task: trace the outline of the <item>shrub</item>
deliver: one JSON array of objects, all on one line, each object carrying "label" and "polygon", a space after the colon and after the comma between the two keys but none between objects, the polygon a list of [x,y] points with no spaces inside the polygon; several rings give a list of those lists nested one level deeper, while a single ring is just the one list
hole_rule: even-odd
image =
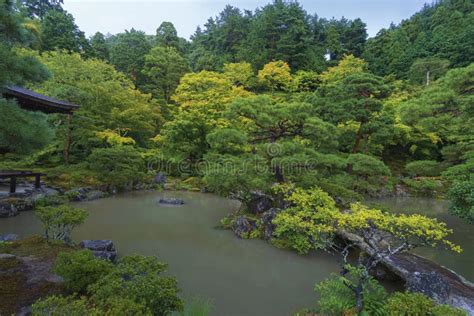
[{"label": "shrub", "polygon": [[439,163],[435,161],[429,160],[421,160],[417,161],[414,161],[406,164],[405,167],[405,172],[410,176],[419,176],[432,177],[439,176],[441,171],[441,168]]},{"label": "shrub", "polygon": [[112,271],[113,265],[109,262],[95,257],[90,250],[81,250],[74,252],[63,252],[58,255],[54,266],[53,271],[64,279],[64,284],[69,291],[82,293],[86,291],[88,286],[95,283],[102,277]]},{"label": "shrub", "polygon": [[404,179],[403,182],[407,185],[411,192],[412,192],[416,195],[425,196],[431,196],[435,195],[438,190],[442,189],[442,184],[440,181],[432,179],[426,178],[420,178],[416,179]]},{"label": "shrub", "polygon": [[411,293],[407,292],[403,293],[401,292],[397,292],[388,299],[387,304],[387,309],[390,313],[390,315],[404,316],[417,315],[429,315],[430,312],[435,305],[431,299],[424,295],[420,293]]},{"label": "shrub", "polygon": [[145,308],[150,310],[155,315],[165,315],[173,311],[182,310],[183,304],[178,295],[179,290],[177,286],[177,282],[175,278],[161,275],[166,269],[166,264],[160,262],[154,257],[132,256],[121,258],[112,272],[103,277],[97,282],[89,286],[88,290],[94,303],[101,309],[107,309],[108,300],[113,298],[118,300],[123,299],[129,299],[140,304]]},{"label": "shrub", "polygon": [[73,229],[84,222],[88,215],[86,211],[66,205],[63,205],[55,207],[51,206],[47,207],[41,207],[36,210],[36,214],[42,223],[45,233],[46,240],[61,240],[67,242],[71,242],[70,235]]},{"label": "shrub", "polygon": [[447,194],[450,201],[450,205],[449,209],[451,213],[455,215],[465,219],[470,222],[474,222],[474,178],[467,181],[457,182],[452,185]]},{"label": "shrub", "polygon": [[458,308],[454,308],[451,306],[443,304],[444,305],[438,305],[434,307],[431,311],[431,315],[434,316],[467,316],[466,312]]},{"label": "shrub", "polygon": [[[333,275],[332,277],[321,282],[315,286],[315,291],[319,294],[320,298],[317,308],[318,312],[324,315],[342,315],[346,312],[355,308],[356,306],[356,298],[353,291],[343,283],[346,282],[346,277],[337,275]],[[370,278],[364,291],[364,302],[365,306],[364,311],[371,315],[386,315],[385,307],[384,306],[387,299],[388,295],[384,288],[374,279]],[[346,276],[350,279],[351,275]]]},{"label": "shrub", "polygon": [[350,154],[347,160],[347,164],[351,167],[353,173],[357,175],[362,177],[367,178],[371,176],[387,176],[391,174],[390,169],[381,161],[374,157],[362,154]]},{"label": "shrub", "polygon": [[437,305],[433,300],[421,293],[416,293],[404,292],[406,293],[397,292],[388,299],[386,307],[390,315],[397,316],[427,315],[436,316],[463,316],[467,315],[463,310],[452,307],[448,305]]},{"label": "shrub", "polygon": [[65,315],[72,316],[82,316],[89,315],[87,305],[87,301],[84,299],[77,299],[74,297],[51,296],[44,299],[41,299],[35,302],[32,306],[32,316],[61,316]]},{"label": "shrub", "polygon": [[120,187],[124,187],[143,178],[145,166],[142,158],[137,150],[131,146],[116,146],[118,147],[106,148],[102,148],[94,149],[87,159],[90,170],[96,173],[97,177],[104,182],[108,184]]},{"label": "shrub", "polygon": [[106,300],[102,307],[101,313],[97,315],[115,316],[119,315],[136,316],[150,316],[154,314],[145,306],[130,299],[126,298],[121,298],[113,297]]}]

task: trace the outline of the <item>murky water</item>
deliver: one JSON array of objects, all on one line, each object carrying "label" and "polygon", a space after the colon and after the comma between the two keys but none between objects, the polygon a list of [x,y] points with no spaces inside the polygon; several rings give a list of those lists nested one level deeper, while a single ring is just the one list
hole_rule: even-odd
[{"label": "murky water", "polygon": [[373,200],[369,202],[381,205],[389,209],[393,212],[410,214],[415,213],[437,218],[440,221],[447,223],[448,227],[453,229],[453,234],[449,239],[458,244],[463,248],[463,253],[459,254],[443,249],[433,249],[425,248],[415,251],[419,254],[424,256],[457,272],[470,281],[474,281],[474,225],[466,222],[456,217],[452,216],[448,213],[448,202],[443,200],[439,200],[427,198],[416,198],[388,198]]},{"label": "murky water", "polygon": [[[82,203],[77,205],[91,212],[86,223],[76,230],[73,236],[75,240],[90,239],[112,239],[115,243],[120,255],[134,254],[156,255],[163,261],[168,263],[170,273],[176,276],[185,297],[198,296],[212,300],[214,305],[213,315],[289,315],[299,308],[313,306],[317,299],[313,290],[315,283],[322,280],[338,270],[336,258],[321,252],[307,256],[299,256],[289,251],[281,250],[261,240],[241,240],[235,237],[232,232],[214,228],[221,218],[236,206],[233,202],[213,195],[187,192],[134,192],[105,199]],[[0,220],[0,233],[17,233],[23,236],[41,232],[39,224],[33,212],[25,212],[16,217]],[[158,205],[156,200],[162,196],[183,198],[187,203],[182,206],[168,206]]]}]

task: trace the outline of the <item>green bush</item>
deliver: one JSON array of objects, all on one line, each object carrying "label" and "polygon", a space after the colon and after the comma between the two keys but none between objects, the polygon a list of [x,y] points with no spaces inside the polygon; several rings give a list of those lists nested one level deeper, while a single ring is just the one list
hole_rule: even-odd
[{"label": "green bush", "polygon": [[418,161],[414,161],[406,164],[405,167],[405,172],[410,176],[415,177],[413,176],[435,177],[440,175],[441,171],[441,167],[439,163],[435,161],[429,160],[420,160]]},{"label": "green bush", "polygon": [[153,314],[147,307],[130,299],[121,297],[122,298],[113,297],[108,299],[102,304],[102,308],[97,315],[118,316],[116,315],[135,316],[152,316]]},{"label": "green bush", "polygon": [[68,205],[62,205],[60,206],[40,207],[36,209],[36,215],[42,223],[45,232],[44,233],[46,240],[61,240],[68,243],[71,241],[70,236],[73,229],[84,222],[88,215],[88,213],[81,209],[72,207]]},{"label": "green bush", "polygon": [[32,306],[32,316],[62,316],[66,315],[71,316],[83,316],[90,315],[87,306],[87,301],[84,299],[77,299],[74,297],[51,296],[44,299],[41,299],[35,302]]},{"label": "green bush", "polygon": [[84,293],[89,285],[96,283],[100,278],[112,271],[114,265],[109,262],[95,257],[90,250],[81,250],[74,252],[63,252],[58,255],[54,266],[53,271],[64,279],[64,283],[67,289],[72,292]]},{"label": "green bush", "polygon": [[406,292],[405,293],[397,292],[388,299],[386,308],[389,312],[389,315],[396,316],[411,316],[415,315],[420,316],[459,316],[468,315],[463,311],[447,305],[438,305],[431,299],[423,294]]},{"label": "green bush", "polygon": [[460,309],[456,308],[454,308],[451,306],[443,304],[444,305],[438,305],[434,307],[431,311],[431,315],[434,316],[467,316],[466,312]]},{"label": "green bush", "polygon": [[97,282],[89,286],[88,291],[97,307],[101,309],[106,309],[109,300],[113,298],[118,300],[123,299],[129,299],[140,304],[145,308],[149,310],[155,315],[165,315],[173,311],[180,311],[183,307],[183,303],[178,296],[178,290],[176,278],[161,275],[166,271],[166,264],[160,262],[154,257],[132,256],[121,258],[115,268],[108,274],[103,277]]},{"label": "green bush", "polygon": [[407,292],[403,293],[401,292],[397,292],[388,299],[387,305],[387,310],[389,310],[391,315],[403,316],[418,315],[429,315],[429,313],[435,305],[431,299],[424,295],[420,293],[411,293]]},{"label": "green bush", "polygon": [[436,193],[442,189],[442,185],[440,181],[434,179],[426,178],[419,178],[417,179],[404,179],[403,182],[407,185],[411,192],[416,195],[423,196],[432,196],[436,195]]},{"label": "green bush", "polygon": [[470,222],[474,222],[474,177],[468,181],[457,182],[452,185],[447,194],[450,201],[450,205],[449,209],[451,213],[455,215],[465,219]]},{"label": "green bush", "polygon": [[[355,308],[356,306],[356,298],[354,292],[345,285],[345,277],[334,275],[332,277],[319,283],[315,286],[315,290],[319,295],[320,298],[318,303],[317,310],[321,314],[330,316],[342,315],[346,312]],[[370,315],[386,315],[385,304],[388,295],[384,288],[374,279],[370,278],[364,291],[364,311]]]},{"label": "green bush", "polygon": [[137,150],[131,146],[119,146],[115,147],[94,149],[87,159],[89,169],[94,172],[99,179],[105,183],[122,188],[142,179],[144,175],[145,168],[144,161]]}]

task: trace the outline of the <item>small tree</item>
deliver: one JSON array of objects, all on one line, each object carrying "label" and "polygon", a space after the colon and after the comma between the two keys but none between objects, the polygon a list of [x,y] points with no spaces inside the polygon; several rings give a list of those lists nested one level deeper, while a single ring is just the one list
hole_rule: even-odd
[{"label": "small tree", "polygon": [[[368,208],[360,204],[353,204],[350,212],[338,215],[338,229],[342,232],[358,235],[343,248],[333,246],[342,253],[342,261],[344,268],[343,274],[350,273],[359,277],[352,279],[346,278],[344,284],[355,293],[356,301],[356,306],[358,313],[364,309],[364,290],[370,279],[369,272],[380,263],[398,254],[423,246],[434,247],[438,245],[443,245],[456,252],[461,252],[461,248],[445,238],[453,232],[446,227],[446,223],[441,223],[436,220],[417,214],[410,215],[385,213],[380,210]],[[363,251],[359,257],[355,267],[349,265],[348,257],[350,248],[360,247]]]},{"label": "small tree", "polygon": [[36,214],[42,223],[44,230],[44,234],[47,241],[54,240],[59,240],[67,242],[71,241],[70,235],[73,229],[84,222],[88,215],[87,212],[81,209],[72,207],[68,205],[60,205],[62,206],[41,207],[36,210]]}]

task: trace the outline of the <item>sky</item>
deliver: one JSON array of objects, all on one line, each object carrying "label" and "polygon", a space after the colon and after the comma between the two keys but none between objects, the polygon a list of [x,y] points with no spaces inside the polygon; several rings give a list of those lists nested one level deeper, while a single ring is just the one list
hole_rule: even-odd
[{"label": "sky", "polygon": [[[203,25],[208,18],[218,15],[227,4],[243,9],[253,10],[273,1],[271,0],[125,0],[64,0],[64,8],[75,17],[77,26],[89,36],[99,31],[105,34],[109,33],[114,34],[122,32],[126,29],[133,28],[144,31],[148,34],[155,34],[157,27],[164,21],[170,21],[175,25],[179,36],[189,39],[199,25]],[[380,29],[389,26],[391,22],[398,23],[402,20],[408,18],[423,7],[424,3],[433,1],[431,0],[298,0],[308,13],[327,18],[339,18],[343,16],[350,19],[361,18],[367,25],[369,36],[375,36]]]}]

